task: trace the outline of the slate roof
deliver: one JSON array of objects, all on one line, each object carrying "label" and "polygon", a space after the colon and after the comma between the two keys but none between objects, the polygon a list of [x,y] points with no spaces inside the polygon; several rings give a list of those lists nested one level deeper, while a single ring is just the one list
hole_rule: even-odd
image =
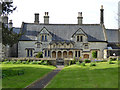
[{"label": "slate roof", "polygon": [[13,32],[14,32],[18,34],[20,32],[20,28],[13,27]]},{"label": "slate roof", "polygon": [[118,29],[106,29],[107,38],[109,43],[113,43],[114,41],[114,43],[118,42]]},{"label": "slate roof", "polygon": [[79,29],[81,28],[87,35],[88,37],[88,41],[105,41],[105,39],[102,27],[100,24],[84,24],[80,25],[76,24],[41,24],[27,23],[23,23],[22,32],[24,32],[24,36],[23,34],[21,38],[19,39],[21,40],[36,40],[36,37],[42,28],[44,28],[44,27],[49,31],[53,38],[52,40],[55,41],[60,41],[64,40],[62,41],[69,40],[67,41],[71,40],[72,35]]}]

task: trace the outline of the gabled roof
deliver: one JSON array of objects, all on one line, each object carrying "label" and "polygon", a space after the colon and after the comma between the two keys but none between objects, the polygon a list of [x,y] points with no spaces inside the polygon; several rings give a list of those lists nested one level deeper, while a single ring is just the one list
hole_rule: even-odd
[{"label": "gabled roof", "polygon": [[71,40],[72,35],[79,29],[80,29],[80,28],[84,30],[84,31],[87,35],[88,37],[88,41],[105,41],[105,38],[103,33],[103,29],[101,25],[99,24],[84,24],[80,25],[76,24],[40,24],[28,23],[24,23],[22,28],[22,32],[24,32],[24,36],[23,34],[21,38],[19,39],[21,40],[35,40],[38,33],[39,31],[40,33],[40,30],[44,27],[49,31],[52,36],[52,40],[54,41]]},{"label": "gabled roof", "polygon": [[44,27],[40,30],[39,34],[48,34],[49,33],[50,35],[50,32]]},{"label": "gabled roof", "polygon": [[80,28],[71,36],[73,37],[75,35],[79,34],[87,36],[87,35],[84,31],[84,30]]}]

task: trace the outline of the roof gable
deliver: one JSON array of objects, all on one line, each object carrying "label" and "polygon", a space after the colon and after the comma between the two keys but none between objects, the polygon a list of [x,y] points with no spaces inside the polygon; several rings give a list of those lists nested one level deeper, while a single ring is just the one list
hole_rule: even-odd
[{"label": "roof gable", "polygon": [[73,37],[75,35],[83,35],[87,36],[87,34],[83,31],[84,30],[80,28],[71,36]]},{"label": "roof gable", "polygon": [[40,34],[50,34],[50,33],[44,26],[39,33]]}]

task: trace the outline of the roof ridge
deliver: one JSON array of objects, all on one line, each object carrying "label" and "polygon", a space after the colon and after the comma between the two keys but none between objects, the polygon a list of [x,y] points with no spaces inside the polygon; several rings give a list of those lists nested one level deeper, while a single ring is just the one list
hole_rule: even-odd
[{"label": "roof ridge", "polygon": [[77,25],[81,26],[84,25],[82,26],[87,25],[101,25],[99,24],[79,24],[81,25],[77,24],[51,24],[53,23],[49,24],[40,23],[38,24],[34,23],[30,23],[24,22],[24,24],[28,24],[41,25]]}]

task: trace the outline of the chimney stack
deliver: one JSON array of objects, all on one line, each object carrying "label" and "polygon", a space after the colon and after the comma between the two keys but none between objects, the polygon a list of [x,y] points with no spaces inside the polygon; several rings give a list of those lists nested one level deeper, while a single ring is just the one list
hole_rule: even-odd
[{"label": "chimney stack", "polygon": [[104,24],[104,12],[103,5],[101,5],[100,14],[100,24]]},{"label": "chimney stack", "polygon": [[39,13],[35,13],[35,19],[34,23],[39,24]]},{"label": "chimney stack", "polygon": [[12,28],[13,26],[12,20],[10,20],[9,23],[9,28]]},{"label": "chimney stack", "polygon": [[77,16],[78,22],[79,25],[82,24],[83,21],[82,12],[78,12],[78,18]]},{"label": "chimney stack", "polygon": [[44,20],[44,24],[49,24],[49,19],[48,12],[45,12]]}]

